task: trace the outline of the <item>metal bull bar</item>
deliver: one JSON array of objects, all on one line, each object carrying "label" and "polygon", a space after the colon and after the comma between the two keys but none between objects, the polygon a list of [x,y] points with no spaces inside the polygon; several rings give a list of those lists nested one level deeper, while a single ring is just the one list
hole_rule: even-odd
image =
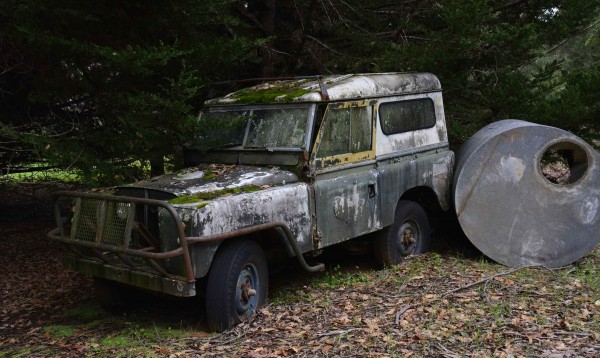
[{"label": "metal bull bar", "polygon": [[[164,201],[152,199],[118,196],[107,194],[72,192],[58,192],[54,199],[54,213],[57,227],[48,233],[48,237],[53,240],[70,245],[79,247],[105,251],[116,254],[124,261],[122,255],[127,255],[144,259],[150,262],[151,267],[161,275],[184,280],[189,283],[195,282],[188,246],[188,242],[184,231],[185,227],[180,217],[173,207]],[[167,211],[174,221],[176,226],[180,247],[169,251],[161,252],[152,252],[147,249],[132,249],[128,247],[128,240],[124,237],[121,243],[113,242],[109,244],[103,242],[107,221],[106,212],[108,202],[142,204],[162,208]],[[99,217],[96,223],[95,237],[93,241],[81,240],[74,235],[66,236],[64,224],[60,211],[59,198],[66,197],[98,200],[100,207]],[[184,270],[184,277],[169,274],[153,260],[163,260],[177,257],[182,255]]]},{"label": "metal bull bar", "polygon": [[[66,244],[82,257],[87,256],[79,252],[79,248],[88,249],[95,253],[96,258],[108,263],[100,251],[112,253],[116,256],[127,266],[132,266],[128,263],[127,256],[142,258],[150,265],[146,268],[152,269],[162,276],[176,281],[194,284],[196,280],[194,273],[189,250],[189,246],[198,243],[220,241],[260,231],[277,228],[281,229],[303,268],[310,272],[322,271],[325,265],[319,264],[310,267],[306,262],[288,226],[281,222],[271,222],[243,228],[224,233],[200,237],[189,237],[185,235],[185,226],[176,210],[167,201],[105,194],[73,192],[56,192],[54,199],[54,213],[57,227],[47,234],[49,239]],[[141,225],[137,226],[133,222],[133,212],[129,211],[127,227],[123,231],[122,242],[116,242],[107,237],[106,230],[110,231],[108,213],[109,203],[132,203],[163,208],[171,216],[175,223],[179,240],[179,247],[165,252],[155,252],[160,249],[157,244],[153,246],[150,238],[148,247],[137,249],[130,248],[129,234],[134,227],[144,235],[145,228]],[[89,235],[88,240],[78,238],[77,228],[72,228],[69,236],[65,232],[65,220],[61,215],[59,199],[65,197],[97,200],[99,205],[96,213],[97,217],[94,226],[94,232]],[[176,257],[182,257],[183,263],[183,277],[169,273],[154,260],[162,260],[171,259]],[[178,296],[181,292],[169,292]],[[189,295],[194,295],[196,290],[192,290]],[[108,244],[104,241],[113,241]]]}]

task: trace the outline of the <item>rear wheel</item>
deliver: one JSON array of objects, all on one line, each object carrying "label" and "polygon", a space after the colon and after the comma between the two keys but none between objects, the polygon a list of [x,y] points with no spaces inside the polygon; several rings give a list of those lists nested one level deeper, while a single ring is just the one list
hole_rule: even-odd
[{"label": "rear wheel", "polygon": [[406,256],[423,253],[429,249],[430,241],[430,227],[426,212],[417,202],[400,200],[396,209],[394,223],[381,231],[375,241],[375,253],[379,261],[386,266],[391,266],[400,263]]},{"label": "rear wheel", "polygon": [[217,253],[213,261],[208,277],[206,289],[206,312],[207,322],[210,330],[219,332],[230,328],[254,315],[259,307],[265,303],[268,290],[268,271],[265,256],[260,246],[252,241],[245,240],[226,243]]}]

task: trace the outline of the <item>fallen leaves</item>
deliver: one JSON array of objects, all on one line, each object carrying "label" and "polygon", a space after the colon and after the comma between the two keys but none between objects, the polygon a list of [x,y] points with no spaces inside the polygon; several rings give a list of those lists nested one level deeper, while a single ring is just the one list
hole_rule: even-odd
[{"label": "fallen leaves", "polygon": [[[216,335],[192,327],[184,338],[146,335],[139,342],[146,345],[146,350],[102,345],[103,340],[127,331],[134,337],[141,333],[134,328],[141,320],[131,317],[119,326],[80,329],[78,320],[64,316],[64,310],[80,300],[90,300],[91,288],[89,279],[65,270],[60,262],[61,250],[43,237],[52,222],[25,221],[0,224],[4,234],[0,239],[0,264],[4,274],[0,282],[0,351],[22,347],[43,352],[52,347],[51,355],[64,356],[98,355],[103,356],[127,356],[146,355],[180,357],[213,356],[276,357],[299,356],[417,356],[461,357],[466,355],[507,357],[530,356],[553,357],[600,356],[600,288],[596,277],[600,263],[599,248],[567,270],[548,270],[540,268],[510,269],[481,260],[434,253],[408,259],[400,265],[386,270],[363,270],[346,275],[340,273],[326,285],[322,284],[327,275],[315,276],[292,273],[301,277],[271,291],[271,304],[261,309],[257,316],[224,333]],[[58,322],[78,328],[69,336],[51,335],[45,328]],[[185,317],[192,315],[181,306],[179,314]],[[157,306],[162,309],[169,301],[158,301]],[[355,265],[339,269],[355,270]],[[158,322],[167,319],[155,316]]]},{"label": "fallen leaves", "polygon": [[[527,268],[523,276],[515,276],[519,270],[507,270],[500,266],[490,266],[476,277],[470,275],[463,277],[456,274],[426,276],[422,274],[407,278],[402,285],[402,291],[390,284],[390,272],[372,271],[367,281],[327,291],[315,286],[302,287],[302,291],[311,298],[301,303],[272,305],[262,310],[258,317],[235,328],[231,332],[248,332],[253,338],[226,348],[221,352],[253,352],[251,347],[259,345],[261,356],[284,356],[289,353],[306,356],[323,355],[368,355],[377,356],[396,355],[409,356],[417,351],[418,356],[434,355],[443,356],[485,355],[512,356],[562,352],[568,352],[576,347],[590,357],[600,353],[599,338],[592,333],[598,326],[595,302],[590,298],[597,294],[581,286],[577,296],[565,296],[571,301],[566,307],[561,298],[565,291],[552,289],[542,292],[545,285],[543,269]],[[434,271],[427,257],[420,257],[391,270],[397,275],[410,275],[416,264],[422,272]],[[577,317],[579,325],[588,325],[585,331],[571,331],[576,327],[563,317],[568,310],[570,316]],[[529,294],[532,290],[542,293],[543,300]],[[581,304],[587,299],[586,303],[577,310],[569,308],[576,303]],[[477,267],[476,263],[467,263],[465,270]],[[282,347],[295,347],[294,351],[282,350]],[[208,354],[209,350],[198,350],[199,354]],[[442,265],[452,266],[450,262],[441,262]],[[553,282],[561,277],[552,277]]]}]

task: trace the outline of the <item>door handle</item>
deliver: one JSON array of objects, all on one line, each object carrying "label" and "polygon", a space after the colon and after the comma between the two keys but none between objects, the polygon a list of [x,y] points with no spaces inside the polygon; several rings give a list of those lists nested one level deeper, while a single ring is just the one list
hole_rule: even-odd
[{"label": "door handle", "polygon": [[373,198],[377,195],[376,188],[376,187],[374,183],[370,183],[369,185],[368,183],[368,196],[369,198]]}]

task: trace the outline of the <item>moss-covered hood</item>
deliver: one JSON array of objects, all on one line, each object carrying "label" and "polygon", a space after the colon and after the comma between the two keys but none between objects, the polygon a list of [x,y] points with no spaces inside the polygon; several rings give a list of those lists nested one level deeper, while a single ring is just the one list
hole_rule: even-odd
[{"label": "moss-covered hood", "polygon": [[237,165],[205,164],[189,168],[173,174],[167,174],[125,186],[165,191],[180,196],[187,196],[202,193],[234,193],[244,191],[249,191],[298,181],[297,175],[277,167],[261,167]]}]

